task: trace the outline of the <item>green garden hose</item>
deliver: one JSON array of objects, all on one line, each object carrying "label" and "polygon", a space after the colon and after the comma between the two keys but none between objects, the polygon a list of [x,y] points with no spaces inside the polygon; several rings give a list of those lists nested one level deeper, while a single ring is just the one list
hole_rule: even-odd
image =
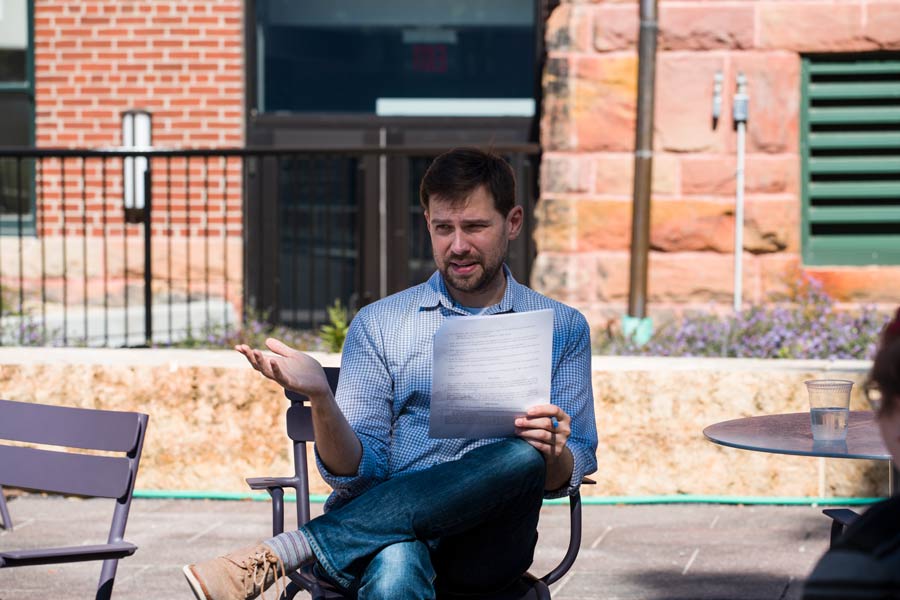
[{"label": "green garden hose", "polygon": [[[685,494],[681,495],[622,496],[582,496],[582,505],[637,505],[660,504],[700,504],[822,506],[856,506],[873,504],[884,498],[850,497],[831,497],[825,498],[811,497],[726,496]],[[133,496],[137,498],[154,499],[175,499],[241,501],[268,501],[269,497],[266,493],[202,491],[188,490],[135,490]],[[314,494],[310,496],[311,503],[323,503],[328,495]],[[549,505],[569,503],[567,497],[544,501]],[[285,502],[294,502],[296,498],[292,495],[285,495]]]}]

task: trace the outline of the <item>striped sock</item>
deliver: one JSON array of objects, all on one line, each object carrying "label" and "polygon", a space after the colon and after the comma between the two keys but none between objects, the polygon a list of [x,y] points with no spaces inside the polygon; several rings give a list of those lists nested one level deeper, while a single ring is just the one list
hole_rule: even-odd
[{"label": "striped sock", "polygon": [[277,556],[282,560],[284,567],[287,572],[292,572],[304,565],[315,560],[315,556],[308,541],[301,530],[296,530],[283,533],[262,542],[272,549]]}]

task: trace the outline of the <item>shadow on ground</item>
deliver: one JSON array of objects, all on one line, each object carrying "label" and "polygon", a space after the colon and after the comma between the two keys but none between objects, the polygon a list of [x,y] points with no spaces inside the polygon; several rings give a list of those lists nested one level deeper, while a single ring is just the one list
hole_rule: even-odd
[{"label": "shadow on ground", "polygon": [[683,576],[677,571],[649,571],[632,577],[631,583],[645,591],[645,600],[693,600],[700,598],[707,600],[778,600],[799,599],[802,594],[802,580],[791,576],[776,576],[735,570],[712,573],[696,572]]},{"label": "shadow on ground", "polygon": [[[759,507],[711,505],[599,506],[584,506],[583,540],[579,556],[572,570],[553,586],[553,600],[800,600],[803,581],[828,544],[828,522],[818,508],[806,506],[769,506]],[[125,538],[139,547],[134,556],[120,561],[113,597],[117,600],[187,600],[191,597],[180,570],[184,564],[203,560],[265,538],[271,529],[269,503],[198,500],[139,500],[134,503]],[[112,512],[109,502],[26,495],[11,500],[9,508],[17,527],[13,532],[0,531],[0,548],[6,549],[103,541]],[[48,599],[61,600],[91,598],[101,569],[99,563],[42,566],[0,570],[0,600]],[[544,574],[564,555],[568,539],[568,507],[557,505],[543,508],[538,548],[532,572]],[[313,515],[321,513],[321,505],[313,505]]]}]

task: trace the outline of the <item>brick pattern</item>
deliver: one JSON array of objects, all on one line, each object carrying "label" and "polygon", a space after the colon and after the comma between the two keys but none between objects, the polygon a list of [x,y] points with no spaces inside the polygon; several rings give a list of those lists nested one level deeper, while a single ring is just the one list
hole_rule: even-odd
[{"label": "brick pattern", "polygon": [[[731,104],[739,71],[749,79],[750,111],[746,143],[744,251],[744,302],[757,304],[783,294],[789,281],[803,271],[800,258],[800,163],[799,152],[800,53],[886,50],[900,47],[900,29],[890,26],[900,15],[899,0],[760,0],[744,2],[729,0],[659,0],[659,13],[649,286],[650,309],[657,312],[732,302],[736,136],[731,122]],[[539,255],[533,278],[540,290],[583,308],[597,326],[623,311],[627,301],[637,84],[638,2],[601,0],[590,2],[564,0],[547,21],[548,66],[544,78],[545,99],[541,127],[544,151],[536,239]],[[900,288],[884,283],[896,280],[899,267],[817,268],[804,271],[821,280],[837,300],[892,304],[900,303]],[[714,74],[719,70],[724,75],[722,116],[714,128],[711,113]]]},{"label": "brick pattern", "polygon": [[[151,111],[153,145],[172,148],[236,147],[244,144],[243,121],[244,66],[243,51],[243,2],[237,0],[36,0],[34,7],[35,43],[36,137],[38,147],[97,148],[121,145],[121,112],[135,107]],[[156,160],[153,169],[154,204],[153,235],[192,236],[241,236],[241,171],[238,159],[192,160],[186,176],[184,159],[173,159],[168,166],[172,173],[171,189],[165,193],[168,178],[166,161]],[[47,160],[38,171],[38,215],[40,235],[139,235],[139,225],[125,225],[122,207],[122,165],[119,159],[85,161],[76,160]],[[206,191],[200,184],[207,179],[212,183]],[[192,183],[186,192],[185,178]]]},{"label": "brick pattern", "polygon": [[[242,193],[241,162],[238,157],[190,157],[156,157],[151,160],[152,186],[151,234],[155,236],[195,237],[216,236],[240,237],[242,230]],[[101,236],[114,237],[143,235],[143,224],[125,223],[123,173],[123,158],[112,157],[91,157],[83,160],[79,157],[45,158],[36,166],[37,226],[43,236]]]}]

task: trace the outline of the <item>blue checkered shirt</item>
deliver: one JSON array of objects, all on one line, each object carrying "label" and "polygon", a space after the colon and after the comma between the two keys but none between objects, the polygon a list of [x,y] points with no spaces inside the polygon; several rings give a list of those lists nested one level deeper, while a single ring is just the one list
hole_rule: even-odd
[{"label": "blue checkered shirt", "polygon": [[[361,442],[362,454],[357,473],[351,476],[336,476],[326,469],[317,452],[316,457],[323,479],[335,489],[326,503],[326,510],[342,504],[385,480],[459,458],[472,449],[496,441],[491,439],[434,439],[429,437],[429,414],[433,366],[433,337],[445,320],[469,314],[451,298],[438,271],[428,281],[364,307],[357,314],[350,325],[343,352],[336,401]],[[516,282],[505,265],[507,287],[500,303],[488,308],[484,315],[550,309],[554,311],[551,375],[551,402],[561,407],[571,418],[571,432],[567,445],[574,458],[574,470],[568,486],[548,493],[546,497],[558,497],[574,493],[584,476],[596,470],[597,433],[593,405],[589,327],[584,316],[574,309],[540,294]]]}]

